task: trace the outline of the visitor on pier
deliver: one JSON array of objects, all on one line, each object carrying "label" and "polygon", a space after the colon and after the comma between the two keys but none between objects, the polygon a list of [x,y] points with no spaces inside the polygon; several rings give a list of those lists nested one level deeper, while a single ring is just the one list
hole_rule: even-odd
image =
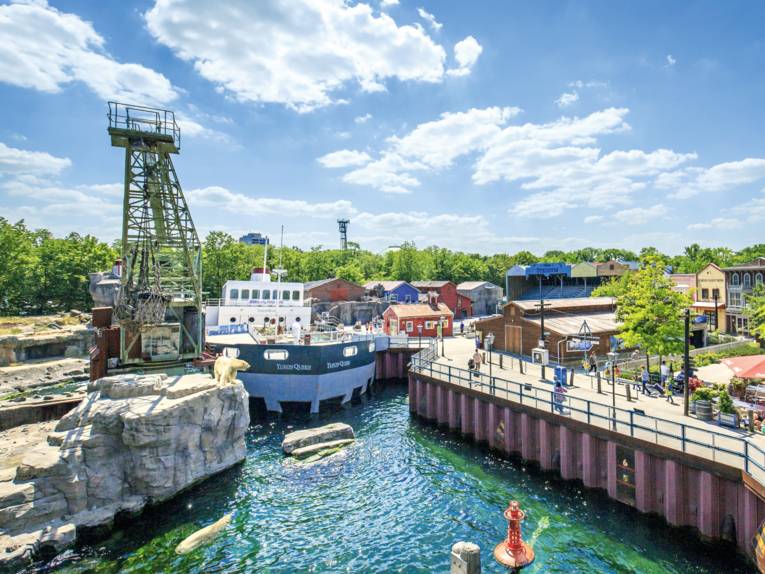
[{"label": "visitor on pier", "polygon": [[300,343],[302,327],[301,322],[300,324],[301,318],[296,316],[295,320],[291,326],[291,330],[294,340],[294,344],[298,345]]},{"label": "visitor on pier", "polygon": [[473,356],[473,359],[475,366],[476,371],[479,372],[481,367],[482,359],[480,352],[478,349],[476,349]]},{"label": "visitor on pier", "polygon": [[660,368],[660,381],[662,385],[663,386],[664,386],[667,380],[669,373],[669,368],[666,364],[666,361],[662,361]]},{"label": "visitor on pier", "polygon": [[668,382],[665,387],[664,389],[664,393],[667,400],[669,402],[674,405],[672,386]]},{"label": "visitor on pier", "polygon": [[590,353],[589,358],[589,368],[588,373],[592,373],[597,371],[597,359],[595,354],[594,351]]},{"label": "visitor on pier", "polygon": [[464,322],[460,322],[460,335],[464,335]]},{"label": "visitor on pier", "polygon": [[480,349],[481,345],[481,340],[479,335],[476,335],[475,340],[475,346],[476,350]]},{"label": "visitor on pier", "polygon": [[643,394],[650,394],[647,386],[649,381],[649,375],[648,371],[645,367],[641,367],[641,371],[640,375],[642,386],[642,390]]},{"label": "visitor on pier", "polygon": [[568,391],[562,385],[560,381],[556,381],[554,391],[554,408],[561,414],[563,414],[564,410],[565,393]]}]

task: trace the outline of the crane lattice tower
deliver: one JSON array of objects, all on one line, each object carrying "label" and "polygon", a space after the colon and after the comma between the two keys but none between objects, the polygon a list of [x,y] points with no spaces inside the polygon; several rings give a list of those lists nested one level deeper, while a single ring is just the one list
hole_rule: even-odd
[{"label": "crane lattice tower", "polygon": [[337,221],[340,233],[341,248],[343,251],[347,250],[347,230],[350,220],[346,219],[338,219]]}]

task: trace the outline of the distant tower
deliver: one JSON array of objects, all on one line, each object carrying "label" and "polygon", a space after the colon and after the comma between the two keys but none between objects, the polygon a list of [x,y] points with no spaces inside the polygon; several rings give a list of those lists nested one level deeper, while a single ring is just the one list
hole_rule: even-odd
[{"label": "distant tower", "polygon": [[350,220],[346,219],[338,219],[337,221],[340,233],[341,248],[343,251],[347,250],[347,230]]}]

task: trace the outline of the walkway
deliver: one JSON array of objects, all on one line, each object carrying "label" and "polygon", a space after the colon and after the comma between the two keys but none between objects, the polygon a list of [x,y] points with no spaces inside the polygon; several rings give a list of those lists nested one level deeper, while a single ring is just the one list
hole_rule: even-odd
[{"label": "walkway", "polygon": [[[594,377],[576,374],[573,388],[568,386],[562,416],[707,459],[747,471],[765,485],[765,435],[719,426],[715,423],[702,421],[692,416],[684,417],[683,412],[682,397],[675,396],[675,405],[670,404],[663,398],[650,398],[633,391],[631,402],[625,395],[625,386],[617,383],[616,408],[611,407],[614,400],[610,383],[602,379],[602,393],[598,393]],[[482,365],[480,377],[471,377],[466,367],[475,349],[473,339],[456,337],[443,340],[445,357],[440,356],[443,346],[438,342],[438,358],[426,351],[413,360],[413,369],[436,379],[471,388],[477,391],[550,412],[554,412],[552,369],[546,368],[548,381],[540,382],[540,366],[524,362],[524,373],[520,373],[518,359],[503,355],[503,367],[499,368],[499,354],[492,353],[491,378],[488,365]]]}]

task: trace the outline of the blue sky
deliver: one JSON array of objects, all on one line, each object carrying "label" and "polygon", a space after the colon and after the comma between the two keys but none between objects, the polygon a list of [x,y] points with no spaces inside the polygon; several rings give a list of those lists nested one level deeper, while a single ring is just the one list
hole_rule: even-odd
[{"label": "blue sky", "polygon": [[336,218],[350,217],[349,238],[376,252],[403,241],[488,253],[612,246],[636,249],[650,244],[674,254],[691,242],[736,248],[762,241],[765,221],[765,5],[760,2],[446,2],[395,0],[344,3],[338,0],[205,2],[201,0],[161,0],[141,2],[27,2],[0,6],[0,216],[63,234],[73,230],[111,240],[119,235],[123,151],[109,146],[105,115],[108,98],[175,109],[182,125],[182,151],[174,160],[200,235],[222,229],[236,236],[254,230],[277,237],[281,223],[291,246],[338,245]]}]

